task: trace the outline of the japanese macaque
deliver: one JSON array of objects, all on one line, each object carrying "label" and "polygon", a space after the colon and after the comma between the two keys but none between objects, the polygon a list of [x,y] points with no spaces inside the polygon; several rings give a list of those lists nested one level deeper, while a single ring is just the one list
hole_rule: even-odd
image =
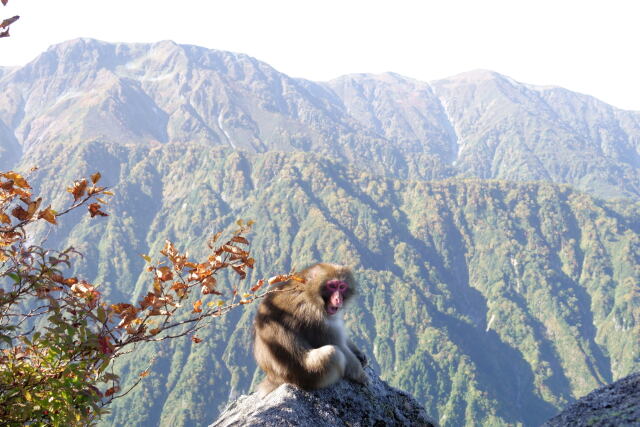
[{"label": "japanese macaque", "polygon": [[304,284],[293,279],[276,286],[279,291],[267,295],[259,306],[254,323],[255,332],[254,353],[257,363],[266,374],[266,378],[258,387],[258,394],[263,397],[283,383],[290,383],[307,390],[326,387],[344,378],[363,384],[367,381],[363,368],[366,358],[347,337],[342,317],[345,303],[354,295],[356,283],[348,267],[332,264],[320,263],[307,268],[298,275],[305,280]]}]

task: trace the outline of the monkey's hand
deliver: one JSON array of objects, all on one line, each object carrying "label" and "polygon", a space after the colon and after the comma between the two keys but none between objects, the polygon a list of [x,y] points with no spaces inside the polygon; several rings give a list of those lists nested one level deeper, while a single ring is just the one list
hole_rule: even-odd
[{"label": "monkey's hand", "polygon": [[364,371],[360,361],[358,357],[351,351],[351,347],[343,350],[346,356],[345,377],[350,380],[362,384],[367,384],[367,377]]},{"label": "monkey's hand", "polygon": [[352,360],[351,357],[345,368],[345,377],[350,380],[362,384],[367,384],[368,380],[366,375],[359,360],[354,356]]},{"label": "monkey's hand", "polygon": [[356,347],[354,343],[349,340],[348,342],[348,346],[349,348],[357,358],[360,362],[361,366],[363,367],[367,366],[368,362],[368,359],[365,354]]}]

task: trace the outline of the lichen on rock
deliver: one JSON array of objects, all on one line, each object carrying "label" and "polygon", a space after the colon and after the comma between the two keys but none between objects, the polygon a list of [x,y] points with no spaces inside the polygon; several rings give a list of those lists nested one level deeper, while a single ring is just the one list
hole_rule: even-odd
[{"label": "lichen on rock", "polygon": [[636,373],[597,389],[570,405],[562,412],[545,423],[543,427],[613,426],[618,427],[640,425],[640,373]]},{"label": "lichen on rock", "polygon": [[423,407],[409,394],[389,386],[376,375],[368,366],[365,370],[369,381],[367,385],[360,385],[349,381],[343,380],[332,386],[321,390],[306,391],[289,384],[284,384],[262,399],[256,393],[242,396],[228,405],[221,415],[210,427],[251,426],[308,426],[312,425],[333,426],[435,426],[436,424],[428,418]]}]

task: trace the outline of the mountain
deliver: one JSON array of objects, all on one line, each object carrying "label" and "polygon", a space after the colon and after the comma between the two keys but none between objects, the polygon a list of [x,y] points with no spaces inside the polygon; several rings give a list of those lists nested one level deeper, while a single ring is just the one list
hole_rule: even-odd
[{"label": "mountain", "polygon": [[[490,72],[476,72],[427,84],[393,74],[346,76],[324,84],[292,79],[247,56],[164,42],[151,45],[110,44],[82,39],[55,46],[27,65],[0,78],[0,119],[10,137],[0,139],[1,162],[23,170],[39,164],[31,179],[41,189],[62,193],[71,180],[99,170],[116,195],[109,207],[110,217],[96,221],[73,214],[46,231],[47,246],[73,245],[85,255],[76,265],[79,274],[100,284],[109,301],[132,301],[151,284],[140,254],[157,254],[167,237],[194,255],[202,252],[210,235],[242,217],[256,220],[252,249],[257,264],[247,283],[317,261],[351,264],[360,283],[359,295],[345,318],[355,340],[370,358],[373,369],[392,385],[411,393],[441,425],[539,425],[571,401],[594,388],[640,370],[640,222],[637,186],[638,113],[621,111],[593,99],[556,88],[534,88]],[[129,385],[154,357],[153,373],[127,396],[115,401],[105,425],[198,425],[213,421],[229,399],[246,392],[260,377],[250,352],[253,304],[216,320],[202,331],[200,344],[178,339],[143,347],[117,363]],[[61,194],[51,201],[60,207],[69,195]],[[620,130],[599,131],[606,124]],[[557,182],[567,182],[591,194]]]},{"label": "mountain", "polygon": [[321,83],[294,79],[249,56],[166,42],[151,44],[111,44],[89,39],[79,39],[56,45],[24,67],[5,71],[0,76],[0,165],[16,165],[15,153],[22,152],[22,158],[39,158],[39,150],[50,151],[53,144],[83,141],[106,141],[121,144],[147,145],[190,141],[259,153],[271,151],[304,151],[327,155],[396,179],[439,179],[457,176],[525,181],[538,180],[566,183],[604,198],[640,197],[640,113],[620,110],[593,98],[558,88],[526,85],[491,71],[476,71],[429,83],[390,73],[380,75],[356,74]]}]

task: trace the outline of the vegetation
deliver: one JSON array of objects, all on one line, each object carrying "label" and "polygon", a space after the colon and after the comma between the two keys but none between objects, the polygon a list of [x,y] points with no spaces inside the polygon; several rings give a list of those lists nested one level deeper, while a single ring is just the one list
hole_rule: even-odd
[{"label": "vegetation", "polygon": [[[56,226],[59,218],[86,205],[91,217],[108,217],[102,206],[107,203],[103,198],[113,195],[108,189],[97,185],[101,177],[99,173],[92,175],[90,182],[85,179],[76,181],[67,190],[73,198],[71,205],[59,213],[49,206],[42,208],[42,198],[33,196],[31,186],[23,176],[15,172],[2,172],[0,177],[0,316],[0,420],[6,424],[84,425],[95,420],[106,413],[105,407],[115,399],[124,396],[149,373],[148,367],[138,373],[136,382],[126,391],[120,390],[119,377],[113,370],[114,361],[123,354],[134,351],[136,344],[154,342],[190,335],[194,345],[203,341],[194,334],[201,328],[203,319],[221,316],[234,308],[262,297],[267,292],[257,293],[265,283],[263,279],[241,296],[236,286],[230,302],[222,299],[206,301],[209,296],[219,296],[216,277],[221,270],[230,269],[243,280],[247,270],[253,268],[254,261],[244,247],[250,243],[245,236],[254,222],[237,221],[238,227],[224,243],[216,243],[223,233],[215,234],[208,243],[210,252],[205,260],[198,262],[177,251],[172,242],[166,241],[161,253],[162,260],[154,263],[148,255],[141,255],[147,263],[146,271],[153,276],[152,288],[136,305],[127,303],[110,304],[104,300],[98,286],[64,274],[63,270],[71,267],[77,252],[71,247],[61,251],[53,251],[33,244],[29,230],[42,221]],[[272,277],[269,283],[287,280],[288,275]],[[177,315],[180,309],[188,313],[180,320]],[[194,301],[188,298],[198,292],[202,295]]]}]

